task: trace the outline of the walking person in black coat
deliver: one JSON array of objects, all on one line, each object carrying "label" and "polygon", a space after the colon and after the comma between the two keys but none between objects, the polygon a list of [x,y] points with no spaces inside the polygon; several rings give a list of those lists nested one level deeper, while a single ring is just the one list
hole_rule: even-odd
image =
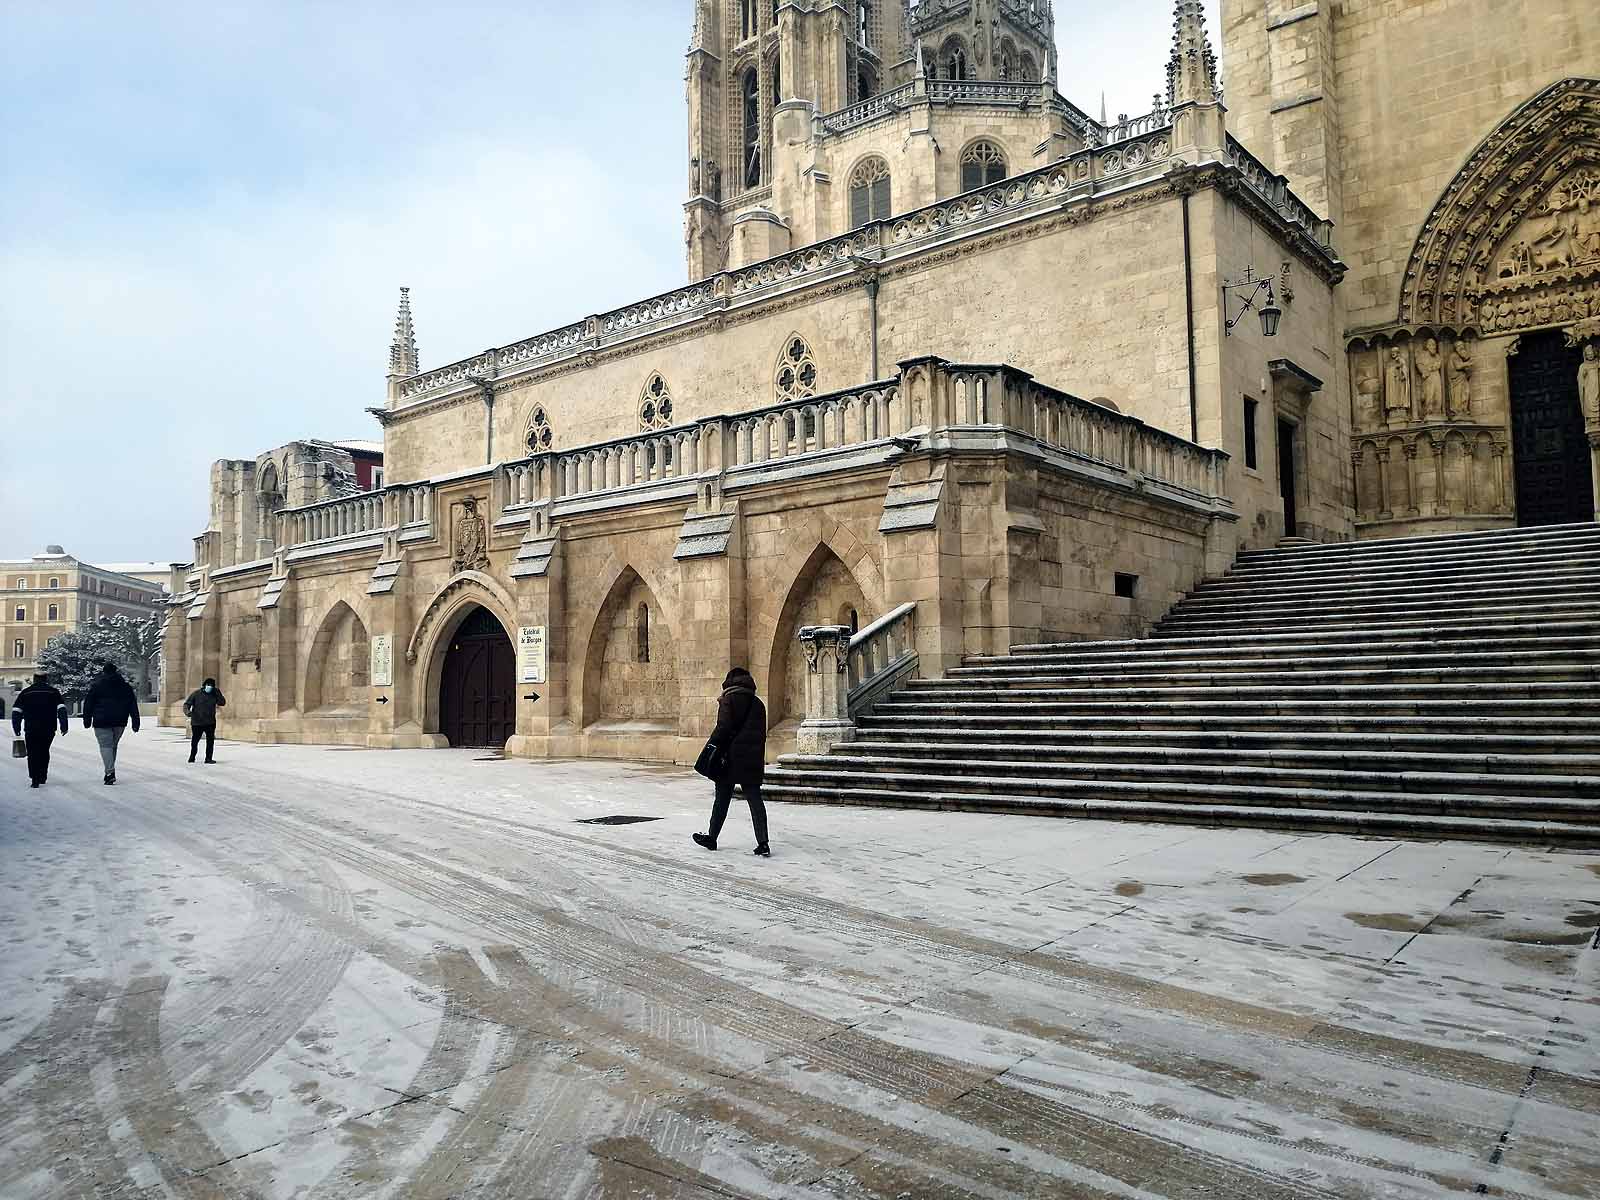
[{"label": "walking person in black coat", "polygon": [[68,727],[67,710],[61,693],[50,684],[48,674],[36,674],[31,685],[15,697],[12,713],[13,734],[25,738],[31,787],[38,788],[47,782],[50,759],[50,749],[58,730],[64,737]]},{"label": "walking person in black coat", "polygon": [[194,764],[200,740],[204,737],[206,744],[205,764],[214,764],[214,746],[217,723],[217,709],[226,706],[226,701],[214,678],[205,678],[201,688],[192,693],[185,702],[182,710],[191,723],[191,750],[188,761]]},{"label": "walking person in black coat", "polygon": [[117,750],[121,739],[130,724],[136,734],[140,729],[140,718],[137,698],[132,688],[114,664],[107,662],[89,689],[83,702],[82,717],[84,726],[93,728],[101,752],[105,773],[103,782],[107,785],[115,785]]},{"label": "walking person in black coat", "polygon": [[728,814],[735,785],[741,789],[750,808],[757,844],[754,854],[770,858],[766,811],[761,797],[766,753],[767,717],[765,706],[758,697],[753,677],[743,668],[734,668],[725,679],[719,704],[717,725],[708,742],[721,752],[723,768],[715,780],[715,798],[708,834],[693,833],[693,840],[705,849],[716,850],[718,837]]}]

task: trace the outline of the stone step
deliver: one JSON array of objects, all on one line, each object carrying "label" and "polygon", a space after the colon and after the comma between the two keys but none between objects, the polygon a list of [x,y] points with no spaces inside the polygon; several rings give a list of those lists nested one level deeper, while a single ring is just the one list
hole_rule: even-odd
[{"label": "stone step", "polygon": [[1258,685],[1279,684],[1289,688],[1303,688],[1313,676],[1318,685],[1347,684],[1446,684],[1468,682],[1484,684],[1531,685],[1544,681],[1568,683],[1600,681],[1600,662],[1553,661],[1526,665],[1464,665],[1465,655],[1451,666],[1381,667],[1337,667],[1312,660],[1295,669],[1264,669],[1265,664],[1238,664],[1208,671],[1186,671],[1173,668],[1158,672],[1118,671],[1009,671],[1000,667],[952,669],[943,680],[912,680],[906,687],[910,693],[944,693],[971,688],[1045,691],[1094,687],[1121,688],[1224,686],[1243,677]]},{"label": "stone step", "polygon": [[[1293,656],[1264,652],[1227,658],[1215,656],[1163,657],[1144,655],[1062,657],[1038,655],[1022,660],[1012,657],[969,658],[966,663],[947,672],[946,679],[975,682],[1033,678],[1041,683],[1056,679],[1072,679],[1110,674],[1153,675],[1172,673],[1223,673],[1295,672],[1471,670],[1489,672],[1515,668],[1561,670],[1569,667],[1600,672],[1600,639],[1594,639],[1581,648],[1541,650],[1444,650],[1399,654],[1351,654],[1349,644],[1339,646],[1322,655],[1297,653]],[[912,680],[907,686],[920,687],[930,681]]]},{"label": "stone step", "polygon": [[[1428,627],[1426,619],[1405,620],[1395,614],[1355,610],[1325,614],[1305,611],[1269,614],[1243,612],[1192,620],[1176,615],[1159,624],[1152,636],[1163,639],[1179,637],[1247,637],[1266,636],[1283,631],[1287,625],[1302,633],[1315,633],[1323,637],[1336,631],[1356,634],[1409,633]],[[1498,623],[1540,625],[1560,619],[1594,621],[1600,614],[1600,607],[1591,605],[1543,606],[1536,612],[1499,607],[1478,609],[1467,606],[1453,607],[1449,612],[1437,614],[1433,619],[1462,623],[1477,618]]]},{"label": "stone step", "polygon": [[[1470,595],[1481,598],[1534,599],[1553,594],[1590,595],[1600,587],[1600,563],[1594,569],[1577,569],[1506,576],[1503,572],[1471,577],[1449,577],[1400,581],[1384,578],[1360,584],[1360,596],[1372,600],[1431,598],[1447,587],[1452,595]],[[1186,597],[1185,607],[1202,604],[1274,602],[1341,603],[1351,595],[1353,585],[1346,579],[1321,584],[1309,581],[1286,581],[1268,586],[1224,579],[1203,582]]]},{"label": "stone step", "polygon": [[[1074,795],[1089,783],[1141,783],[1155,793],[1172,784],[1198,784],[1235,789],[1243,795],[1257,789],[1311,790],[1320,793],[1410,793],[1493,797],[1504,801],[1527,800],[1567,807],[1581,818],[1585,812],[1600,821],[1600,796],[1595,795],[1595,775],[1483,773],[1401,769],[1355,770],[1282,764],[1264,766],[1241,763],[1206,763],[1171,760],[1156,763],[1052,760],[1035,757],[978,759],[965,762],[936,757],[848,755],[791,755],[779,760],[786,779],[798,771],[814,783],[853,787],[865,779],[892,779],[897,785],[939,790],[995,791],[1029,795]],[[1556,810],[1524,811],[1517,815],[1552,816]]]},{"label": "stone step", "polygon": [[1163,629],[1223,624],[1262,624],[1275,621],[1318,622],[1365,620],[1380,626],[1384,621],[1426,618],[1436,620],[1459,620],[1468,615],[1492,617],[1502,614],[1524,617],[1543,615],[1585,615],[1600,618],[1600,587],[1591,592],[1560,593],[1516,599],[1470,593],[1420,598],[1369,600],[1358,596],[1337,604],[1307,604],[1292,600],[1265,600],[1258,603],[1186,601],[1159,625]]},{"label": "stone step", "polygon": [[1293,662],[1406,660],[1434,657],[1455,659],[1464,654],[1486,653],[1511,658],[1572,655],[1580,662],[1600,652],[1600,628],[1592,635],[1549,637],[1536,634],[1521,638],[1508,631],[1488,644],[1470,637],[1419,639],[1352,638],[1279,644],[1275,643],[1230,648],[1225,639],[1201,639],[1197,645],[1187,645],[1183,639],[1124,641],[1087,641],[1064,643],[1001,655],[970,655],[959,670],[999,667],[1020,672],[1095,664],[1157,670],[1186,663],[1268,663]]},{"label": "stone step", "polygon": [[1600,577],[1583,585],[1560,585],[1517,593],[1513,588],[1493,589],[1440,588],[1393,593],[1364,590],[1338,597],[1282,595],[1189,596],[1172,615],[1171,620],[1208,619],[1217,616],[1251,615],[1257,617],[1285,614],[1330,615],[1358,613],[1406,616],[1417,614],[1447,614],[1460,609],[1479,610],[1496,606],[1528,613],[1549,606],[1586,606],[1592,611],[1600,611]]},{"label": "stone step", "polygon": [[1573,564],[1591,561],[1600,551],[1600,537],[1593,541],[1490,551],[1465,551],[1450,555],[1422,555],[1339,563],[1310,560],[1285,560],[1269,563],[1253,563],[1241,557],[1217,582],[1235,581],[1265,586],[1298,579],[1319,582],[1341,579],[1362,582],[1386,579],[1411,580],[1480,574],[1491,565],[1514,573],[1561,570]]},{"label": "stone step", "polygon": [[1016,814],[1085,819],[1101,819],[1299,830],[1389,838],[1460,839],[1556,846],[1589,847],[1600,845],[1600,827],[1581,823],[1516,820],[1485,815],[1439,815],[1306,807],[1146,801],[1097,798],[1069,800],[870,789],[840,789],[799,786],[785,782],[763,789],[766,798],[781,802]]},{"label": "stone step", "polygon": [[[1457,742],[1452,752],[1407,749],[1387,744],[1374,749],[1370,739],[1348,739],[1339,749],[1308,749],[1282,745],[1265,748],[1219,746],[1209,737],[1191,745],[1175,744],[1171,738],[1134,746],[1124,739],[1099,744],[1080,739],[1052,744],[1033,738],[973,741],[969,738],[952,736],[945,740],[861,740],[836,746],[833,753],[841,758],[916,762],[922,770],[934,762],[971,764],[975,771],[988,763],[1036,763],[1173,765],[1380,773],[1396,772],[1493,776],[1561,775],[1583,778],[1590,787],[1600,786],[1600,753],[1500,753],[1477,747],[1477,740]],[[1548,739],[1523,739],[1534,743]]]},{"label": "stone step", "polygon": [[[1547,684],[1537,691],[1486,686],[1418,685],[1404,689],[1348,687],[1304,687],[1295,689],[1236,687],[1150,689],[1085,689],[1077,696],[1069,688],[1049,692],[1038,698],[1007,692],[929,696],[899,692],[879,703],[875,712],[905,715],[919,712],[964,719],[975,715],[1075,715],[1167,713],[1177,716],[1227,715],[1237,717],[1304,712],[1461,716],[1500,713],[1509,715],[1600,716],[1600,694],[1586,685]],[[1552,695],[1551,690],[1566,687],[1579,690]]]},{"label": "stone step", "polygon": [[[1247,652],[1287,650],[1304,645],[1338,645],[1348,652],[1358,647],[1454,643],[1514,645],[1533,639],[1556,637],[1586,639],[1600,638],[1600,619],[1571,619],[1559,621],[1427,622],[1394,623],[1380,630],[1359,623],[1333,629],[1262,632],[1240,648]],[[1056,642],[1012,646],[1011,655],[1020,661],[1035,654],[1066,655],[1104,652],[1108,647],[1119,652],[1163,654],[1189,653],[1197,649],[1212,653],[1240,645],[1236,639],[1223,633],[1188,637],[1171,636],[1132,640]]]},{"label": "stone step", "polygon": [[[1327,705],[1310,705],[1308,713],[1246,712],[1250,728],[1271,732],[1313,732],[1490,735],[1507,733],[1583,737],[1600,737],[1600,716],[1573,716],[1565,712],[1534,715],[1466,715],[1438,715],[1431,709],[1425,721],[1415,713],[1353,714],[1331,710]],[[995,730],[1019,731],[1176,730],[1206,732],[1222,726],[1219,717],[1239,718],[1239,712],[1217,713],[1201,703],[1178,710],[1174,706],[1154,705],[1135,712],[1108,705],[1109,713],[1077,714],[1069,724],[1058,714],[1014,713],[964,713],[960,719],[970,735]],[[884,707],[857,722],[858,728],[871,731],[910,726],[923,727],[945,715],[941,706],[923,706],[931,711],[885,711]]]},{"label": "stone step", "polygon": [[1431,534],[1405,538],[1321,543],[1314,547],[1271,548],[1241,552],[1239,559],[1242,564],[1291,559],[1302,561],[1314,559],[1349,560],[1362,558],[1406,556],[1419,552],[1444,556],[1456,552],[1471,553],[1499,546],[1526,544],[1532,546],[1600,540],[1600,528],[1594,521],[1562,525],[1457,533]]},{"label": "stone step", "polygon": [[896,719],[884,723],[870,716],[859,721],[863,740],[837,748],[843,753],[857,745],[918,745],[947,747],[958,751],[970,746],[1055,754],[1104,753],[1143,758],[1169,753],[1204,751],[1218,754],[1260,752],[1275,754],[1346,756],[1365,753],[1386,755],[1396,760],[1426,757],[1470,764],[1488,755],[1513,757],[1527,762],[1600,757],[1600,738],[1585,734],[1499,733],[1486,729],[1469,732],[1387,732],[1375,727],[1358,731],[1185,728],[1144,729],[1135,727],[1046,729],[997,726],[979,729]]}]

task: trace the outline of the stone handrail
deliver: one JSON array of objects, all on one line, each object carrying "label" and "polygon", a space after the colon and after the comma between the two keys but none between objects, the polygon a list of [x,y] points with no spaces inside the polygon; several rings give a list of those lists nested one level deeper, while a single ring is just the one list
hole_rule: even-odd
[{"label": "stone handrail", "polygon": [[1040,100],[1045,85],[1037,81],[937,80],[927,80],[928,94],[931,100],[948,103],[994,103],[1017,104]]},{"label": "stone handrail", "polygon": [[1293,194],[1286,176],[1276,174],[1252,155],[1230,134],[1226,142],[1229,157],[1248,186],[1283,218],[1303,230],[1322,247],[1332,247],[1332,222],[1319,218],[1311,208]]},{"label": "stone handrail", "polygon": [[843,133],[872,121],[879,117],[896,111],[915,94],[915,83],[909,83],[880,93],[846,108],[819,118],[822,126],[827,132],[835,134]]},{"label": "stone handrail", "polygon": [[917,663],[916,634],[916,603],[906,603],[870,624],[850,639],[847,658],[848,712],[851,719],[869,712],[875,703],[915,671]]},{"label": "stone handrail", "polygon": [[641,486],[686,479],[878,442],[905,432],[908,419],[898,403],[898,386],[890,381],[797,400],[750,413],[716,418],[567,451],[544,454],[502,465],[497,472],[502,508],[511,510],[568,498],[594,498]]},{"label": "stone handrail", "polygon": [[280,509],[273,516],[275,527],[272,539],[276,546],[291,549],[349,538],[367,537],[409,527],[430,526],[432,521],[433,490],[430,484],[421,483],[392,486],[384,489],[293,508]]}]

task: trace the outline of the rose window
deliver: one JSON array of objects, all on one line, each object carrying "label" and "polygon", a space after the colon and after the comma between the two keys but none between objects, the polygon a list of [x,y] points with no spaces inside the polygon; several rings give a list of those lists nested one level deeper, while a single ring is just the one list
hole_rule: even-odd
[{"label": "rose window", "polygon": [[541,405],[535,405],[528,419],[525,436],[525,447],[530,454],[538,454],[550,451],[553,445],[553,435],[545,408]]},{"label": "rose window", "polygon": [[817,368],[810,348],[803,338],[796,336],[790,339],[780,360],[775,377],[775,392],[779,403],[815,396],[817,389]]},{"label": "rose window", "polygon": [[639,409],[639,427],[641,431],[666,429],[672,427],[674,410],[670,391],[661,375],[653,374],[647,383],[642,394]]}]

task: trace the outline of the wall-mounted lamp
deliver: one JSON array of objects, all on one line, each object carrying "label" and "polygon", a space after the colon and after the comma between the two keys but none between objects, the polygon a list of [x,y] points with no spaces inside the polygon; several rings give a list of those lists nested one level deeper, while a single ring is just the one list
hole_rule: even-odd
[{"label": "wall-mounted lamp", "polygon": [[[1222,288],[1224,300],[1225,336],[1230,336],[1237,324],[1253,309],[1257,311],[1261,323],[1263,337],[1276,337],[1283,310],[1278,306],[1271,277],[1257,276],[1252,267],[1247,266],[1244,276],[1235,282],[1224,281]],[[1236,317],[1227,318],[1227,306],[1230,293],[1243,293],[1243,303]],[[1264,303],[1257,309],[1257,302],[1264,294]]]}]

